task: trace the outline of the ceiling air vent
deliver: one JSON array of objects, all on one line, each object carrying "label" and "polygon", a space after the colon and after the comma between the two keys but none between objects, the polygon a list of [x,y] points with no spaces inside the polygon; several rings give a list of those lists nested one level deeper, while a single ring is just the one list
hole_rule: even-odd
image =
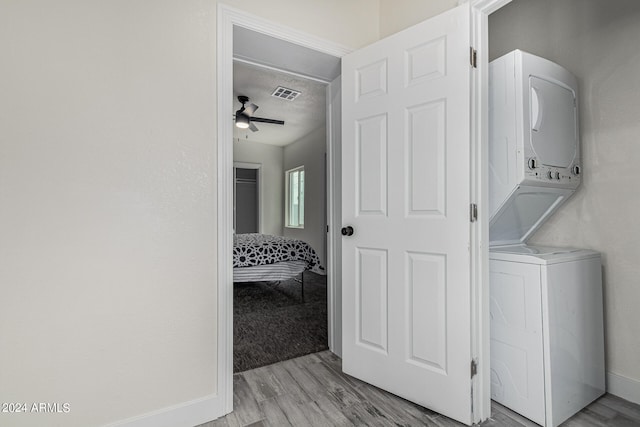
[{"label": "ceiling air vent", "polygon": [[298,97],[298,96],[302,93],[298,91],[280,86],[273,91],[272,96],[275,97],[286,100],[291,101],[292,101]]}]

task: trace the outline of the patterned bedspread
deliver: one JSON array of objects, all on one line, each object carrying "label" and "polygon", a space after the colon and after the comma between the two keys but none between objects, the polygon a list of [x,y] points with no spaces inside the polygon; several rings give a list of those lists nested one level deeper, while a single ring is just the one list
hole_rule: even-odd
[{"label": "patterned bedspread", "polygon": [[299,260],[307,262],[307,269],[320,274],[326,274],[323,266],[322,267],[318,256],[311,246],[304,241],[285,237],[253,233],[241,234],[234,235],[233,262],[233,268],[273,264],[278,262]]}]

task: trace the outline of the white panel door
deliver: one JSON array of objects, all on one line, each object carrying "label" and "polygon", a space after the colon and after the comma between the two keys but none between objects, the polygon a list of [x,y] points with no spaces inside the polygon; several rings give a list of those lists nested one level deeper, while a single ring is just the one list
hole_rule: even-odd
[{"label": "white panel door", "polygon": [[343,60],[343,165],[343,227],[353,227],[353,235],[343,236],[343,370],[348,374],[467,424],[471,424],[471,365],[470,220],[470,68],[469,57],[470,35],[469,5],[465,4],[346,56]]}]

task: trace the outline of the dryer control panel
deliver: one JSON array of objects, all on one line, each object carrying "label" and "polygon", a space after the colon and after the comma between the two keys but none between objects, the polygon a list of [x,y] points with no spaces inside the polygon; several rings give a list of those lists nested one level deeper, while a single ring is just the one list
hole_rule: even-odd
[{"label": "dryer control panel", "polygon": [[534,183],[553,184],[576,185],[580,182],[582,169],[580,165],[576,164],[569,168],[563,168],[541,165],[538,159],[534,157],[530,157],[527,162],[527,165],[524,171],[526,181],[530,184]]}]

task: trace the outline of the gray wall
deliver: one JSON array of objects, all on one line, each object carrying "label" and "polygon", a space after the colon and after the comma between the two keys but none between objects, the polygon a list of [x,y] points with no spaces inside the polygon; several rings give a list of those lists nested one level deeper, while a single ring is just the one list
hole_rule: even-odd
[{"label": "gray wall", "polygon": [[283,230],[284,200],[283,196],[284,190],[283,149],[282,147],[246,141],[241,140],[239,141],[234,141],[234,162],[239,162],[258,163],[262,165],[259,185],[262,190],[262,196],[260,202],[260,206],[262,217],[262,233],[281,236]]},{"label": "gray wall", "polygon": [[305,224],[304,229],[284,228],[284,236],[303,240],[311,245],[319,256],[322,264],[326,269],[326,180],[324,155],[326,150],[326,130],[323,126],[284,148],[284,171],[304,165],[305,169]]},{"label": "gray wall", "polygon": [[544,57],[560,64],[576,75],[579,81],[581,122],[580,126],[584,169],[583,185],[574,196],[534,237],[532,243],[589,248],[600,251],[603,256],[605,311],[606,352],[609,386],[623,383],[640,393],[640,309],[640,229],[637,218],[640,211],[639,181],[640,129],[640,2],[633,0],[517,0],[490,16],[490,60],[517,48]]}]

